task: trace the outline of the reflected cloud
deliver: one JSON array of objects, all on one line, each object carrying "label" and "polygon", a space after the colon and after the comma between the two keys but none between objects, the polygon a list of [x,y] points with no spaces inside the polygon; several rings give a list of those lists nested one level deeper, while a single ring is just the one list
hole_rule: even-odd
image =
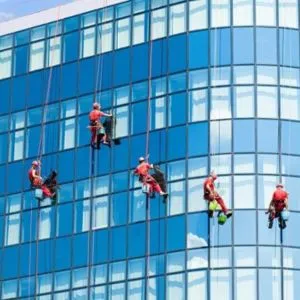
[{"label": "reflected cloud", "polygon": [[208,245],[205,239],[202,238],[194,234],[190,233],[188,233],[187,238],[187,242],[188,248],[205,247],[209,246]]},{"label": "reflected cloud", "polygon": [[[12,13],[0,12],[0,22],[8,21],[9,20],[13,18],[14,18],[15,15]],[[5,0],[0,0],[0,3],[3,3],[4,1]]]}]

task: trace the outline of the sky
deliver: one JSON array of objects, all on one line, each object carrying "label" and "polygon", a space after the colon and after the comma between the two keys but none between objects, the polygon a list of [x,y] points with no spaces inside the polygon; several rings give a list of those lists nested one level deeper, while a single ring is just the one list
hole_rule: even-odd
[{"label": "sky", "polygon": [[55,7],[61,4],[64,4],[75,1],[77,0],[0,0],[0,23],[5,21],[26,15],[31,14],[36,12],[54,7]]}]

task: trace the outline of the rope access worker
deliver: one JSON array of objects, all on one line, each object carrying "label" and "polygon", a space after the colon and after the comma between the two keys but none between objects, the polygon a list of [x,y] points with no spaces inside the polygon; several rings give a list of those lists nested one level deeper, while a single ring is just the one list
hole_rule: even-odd
[{"label": "rope access worker", "polygon": [[152,169],[153,169],[153,164],[148,164],[150,163],[146,162],[144,157],[140,157],[139,159],[139,163],[134,172],[135,175],[139,176],[139,181],[143,183],[143,185],[148,185],[150,188],[150,193],[155,192],[160,193],[158,194],[166,198],[169,195],[165,192],[163,192],[160,186],[154,178],[149,174],[149,170]]},{"label": "rope access worker", "polygon": [[101,117],[105,116],[108,117],[112,117],[112,114],[107,114],[101,111],[101,105],[97,103],[93,103],[93,110],[90,112],[89,117],[90,122],[91,138],[91,146],[98,149],[100,148],[100,144],[102,141],[104,145],[105,144],[109,145],[109,141],[108,143],[107,138],[102,122],[101,124]]},{"label": "rope access worker", "polygon": [[[232,216],[232,211],[228,210],[224,201],[221,196],[220,196],[216,190],[215,185],[214,183],[217,178],[217,174],[215,172],[211,172],[209,177],[205,180],[203,184],[204,196],[203,196],[205,200],[209,201],[207,202],[213,201],[215,200],[220,206],[222,210],[222,211],[227,217],[228,218]],[[213,216],[213,212],[209,211],[210,215],[208,216],[212,217]]]},{"label": "rope access worker", "polygon": [[55,191],[54,193],[48,188],[46,184],[43,183],[43,180],[40,174],[39,168],[41,164],[39,161],[34,161],[33,160],[32,165],[28,172],[28,177],[31,184],[31,188],[37,189],[41,189],[45,197],[49,197],[51,198],[55,197]]},{"label": "rope access worker", "polygon": [[273,192],[272,199],[270,202],[269,207],[267,212],[265,212],[269,214],[269,226],[270,230],[273,226],[273,222],[275,218],[279,218],[279,227],[283,229],[286,227],[286,221],[282,218],[281,213],[284,209],[288,209],[288,193],[282,189],[285,187],[280,183],[279,182],[276,186],[276,190]]}]

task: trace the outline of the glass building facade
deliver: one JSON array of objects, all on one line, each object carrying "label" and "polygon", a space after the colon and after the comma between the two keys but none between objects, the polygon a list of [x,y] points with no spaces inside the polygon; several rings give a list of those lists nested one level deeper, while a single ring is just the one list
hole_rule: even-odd
[{"label": "glass building facade", "polygon": [[[300,201],[300,97],[299,0],[204,0],[187,1],[169,0],[133,0],[0,37],[0,260],[1,299],[63,300],[67,299],[150,300],[215,300],[297,300],[300,293]],[[160,164],[167,176],[169,196],[166,206],[158,197],[151,200],[148,214],[146,207],[146,198],[132,172],[139,156],[144,155],[146,142],[148,93],[150,98],[150,162]],[[104,111],[111,111],[117,118],[116,134],[122,143],[109,149],[104,147],[96,154],[93,168],[89,143],[88,116],[94,97],[100,101]],[[33,159],[37,158],[40,139],[43,146],[42,170],[45,176],[52,168],[58,169],[60,186],[59,203],[53,207],[47,201],[38,203],[29,187],[27,172]],[[217,170],[220,192],[234,212],[233,216],[223,227],[207,216],[205,202],[202,197],[202,183],[210,170]],[[290,194],[290,219],[285,230],[281,231],[275,222],[273,229],[268,229],[266,212],[275,183],[281,180]],[[43,118],[45,122],[43,135],[41,128]]]}]

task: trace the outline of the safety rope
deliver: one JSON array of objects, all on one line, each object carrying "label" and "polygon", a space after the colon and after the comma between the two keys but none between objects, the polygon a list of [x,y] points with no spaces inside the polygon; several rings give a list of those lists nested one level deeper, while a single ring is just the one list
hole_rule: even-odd
[{"label": "safety rope", "polygon": [[[93,275],[92,272],[94,264],[95,246],[95,231],[93,231],[94,221],[96,221],[96,217],[94,207],[95,209],[94,200],[94,188],[95,168],[98,164],[98,157],[94,148],[90,147],[90,168],[89,173],[91,194],[89,198],[93,201],[89,232],[88,245],[87,265],[91,265],[89,272],[90,276],[90,282]],[[99,89],[99,101],[101,101],[102,89],[103,71],[104,57],[103,59],[102,46],[102,27],[97,27],[101,29],[101,30],[98,30],[97,38],[97,42],[99,45],[99,55],[97,63],[95,84],[94,91],[94,101],[97,102],[96,99],[97,92]],[[104,9],[104,17],[106,10],[107,4],[107,0],[104,0],[103,11]],[[96,48],[97,50],[97,43]]]},{"label": "safety rope", "polygon": [[[43,147],[45,131],[45,125],[47,117],[47,112],[50,95],[52,79],[53,71],[53,63],[55,52],[56,51],[53,51],[50,58],[50,62],[49,75],[47,84],[47,88],[45,100],[42,113],[41,134],[38,147],[38,152],[37,161],[41,161],[42,156],[43,152]],[[58,6],[58,9],[56,22],[55,29],[54,44],[56,43],[58,35],[59,22],[60,18],[61,6]],[[49,47],[49,52],[51,49],[49,45]],[[41,165],[40,167],[40,172],[41,170]]]},{"label": "safety rope", "polygon": [[[47,90],[46,96],[43,108],[42,119],[41,130],[41,134],[38,148],[38,152],[37,161],[41,161],[42,154],[42,150],[44,135],[46,118],[47,110],[50,94],[52,75],[53,67],[54,51],[53,51],[50,58],[50,64],[48,81]],[[30,293],[30,287],[32,259],[32,250],[31,248],[32,240],[33,206],[31,200],[30,213],[30,226],[29,231],[30,229],[29,238],[29,251],[28,274],[28,296]],[[58,6],[57,18],[55,28],[54,45],[58,35],[58,27],[60,16],[61,6]],[[39,229],[36,232],[36,259],[38,260],[39,253],[38,249],[39,241]],[[39,176],[41,176],[41,167],[39,164]],[[37,223],[40,219],[40,213],[39,212]],[[51,50],[51,46],[49,41],[49,51]],[[38,228],[39,226],[38,222],[37,224]]]},{"label": "safety rope", "polygon": [[[151,117],[151,106],[152,84],[152,69],[153,51],[152,28],[152,24],[153,23],[149,22],[149,64],[148,87],[147,110],[146,140],[145,153],[145,158],[148,163],[149,157],[149,141],[150,137]],[[147,192],[146,201],[146,227],[147,233],[146,267],[146,285],[145,283],[146,292],[145,290],[146,300],[149,290],[149,280],[150,272],[149,268],[150,264],[150,255],[151,247],[150,249],[151,235],[150,221],[151,219],[151,203],[150,198]]]}]

